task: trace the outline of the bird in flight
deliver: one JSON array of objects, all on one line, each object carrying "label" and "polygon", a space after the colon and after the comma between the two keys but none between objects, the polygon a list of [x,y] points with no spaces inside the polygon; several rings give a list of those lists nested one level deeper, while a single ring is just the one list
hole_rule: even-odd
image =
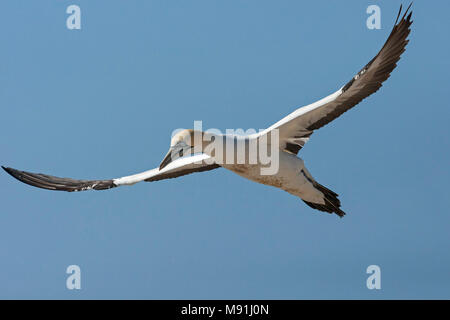
[{"label": "bird in flight", "polygon": [[[183,130],[172,137],[169,151],[158,168],[129,176],[107,180],[78,180],[28,172],[1,166],[5,171],[15,178],[27,184],[44,189],[66,191],[103,190],[144,181],[150,182],[178,177],[197,172],[207,171],[222,167],[250,180],[279,188],[302,199],[307,205],[315,209],[342,217],[346,214],[341,208],[341,204],[337,194],[316,181],[306,168],[303,160],[296,156],[314,131],[324,126],[338,117],[378,90],[390,76],[406,47],[412,22],[411,18],[410,5],[400,19],[402,8],[401,6],[393,28],[386,42],[376,56],[347,83],[334,93],[312,104],[299,108],[267,129],[249,136],[224,135],[192,130]],[[245,155],[244,163],[221,163],[217,158],[219,152],[208,150],[208,141],[223,140],[225,144],[235,142],[240,139],[244,141],[246,154],[250,152],[249,146],[266,138],[274,131],[277,131],[277,141],[268,142],[278,144],[278,169],[275,174],[263,175],[261,169],[265,165],[259,160],[255,163],[248,163],[249,154]],[[201,147],[202,152],[187,156],[196,147]],[[202,136],[201,140],[195,138],[196,135]]]}]

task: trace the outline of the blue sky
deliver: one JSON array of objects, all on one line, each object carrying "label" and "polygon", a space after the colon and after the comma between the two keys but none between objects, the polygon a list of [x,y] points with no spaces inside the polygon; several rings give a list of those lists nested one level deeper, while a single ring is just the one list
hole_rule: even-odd
[{"label": "blue sky", "polygon": [[[299,199],[274,188],[256,184],[223,169],[155,183],[147,183],[100,192],[63,193],[32,188],[0,172],[0,298],[252,299],[349,298],[450,298],[449,134],[448,81],[450,44],[447,40],[449,3],[442,1],[427,6],[423,0],[414,2],[411,41],[398,66],[381,90],[334,122],[316,132],[299,154],[316,179],[338,193],[348,216],[342,219],[310,209]],[[332,1],[158,1],[66,0],[8,1],[0,2],[0,31],[3,44],[0,54],[0,164],[34,172],[78,178],[113,178],[157,167],[167,150],[173,129],[193,127],[193,120],[202,120],[204,128],[266,128],[299,106],[308,104],[337,90],[378,52],[391,30],[401,1]],[[66,290],[66,267],[73,264],[81,266],[82,290]],[[67,30],[65,9],[72,4],[81,6],[82,30]],[[366,267],[373,264],[381,266],[381,290],[366,289]],[[366,8],[373,3],[381,7],[381,30],[368,30]]]}]

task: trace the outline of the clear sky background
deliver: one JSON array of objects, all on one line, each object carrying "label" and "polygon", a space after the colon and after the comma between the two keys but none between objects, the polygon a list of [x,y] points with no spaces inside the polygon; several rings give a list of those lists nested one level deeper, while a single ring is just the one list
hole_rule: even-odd
[{"label": "clear sky background", "polygon": [[[316,132],[300,154],[316,180],[340,194],[346,216],[342,219],[308,208],[301,200],[278,189],[253,183],[223,169],[155,183],[146,183],[106,191],[71,193],[55,192],[29,187],[0,171],[0,298],[149,298],[238,299],[361,298],[450,298],[449,171],[449,22],[449,1],[414,1],[411,42],[393,74],[380,91],[337,120]],[[401,1],[334,1],[198,1],[116,1],[60,0],[16,1],[0,1],[0,109],[0,164],[20,169],[76,178],[115,178],[156,167],[166,154],[173,129],[193,127],[193,120],[203,120],[203,128],[265,128],[302,105],[308,104],[339,89],[380,50],[392,27]],[[82,7],[82,30],[67,30],[65,9],[73,3]],[[66,267],[73,264],[81,266],[82,290],[66,290]],[[381,7],[382,30],[368,30],[366,8],[373,3]],[[366,268],[373,264],[381,266],[381,290],[366,289]]]}]

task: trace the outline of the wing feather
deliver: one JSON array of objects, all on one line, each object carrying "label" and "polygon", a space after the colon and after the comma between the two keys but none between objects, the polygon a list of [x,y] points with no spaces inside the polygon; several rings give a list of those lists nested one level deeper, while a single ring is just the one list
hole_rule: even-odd
[{"label": "wing feather", "polygon": [[123,185],[132,185],[138,182],[145,181],[156,181],[183,176],[188,174],[216,169],[220,166],[209,161],[209,156],[203,154],[178,159],[169,164],[168,166],[161,170],[157,168],[133,175],[115,179],[103,180],[79,180],[68,178],[64,178],[38,173],[33,173],[25,171],[21,171],[13,168],[5,167],[1,166],[6,172],[18,180],[32,186],[49,190],[64,191],[69,192],[91,190],[104,190],[114,188]]},{"label": "wing feather", "polygon": [[49,190],[68,191],[68,192],[90,190],[90,189],[99,190],[103,190],[117,187],[112,180],[77,180],[69,178],[62,178],[39,173],[33,173],[5,167],[1,166],[5,171],[18,180],[29,185]]},{"label": "wing feather", "polygon": [[409,41],[407,38],[410,33],[410,27],[413,21],[411,20],[412,12],[409,12],[411,4],[405,12],[399,22],[399,18],[402,10],[401,6],[394,26],[387,40],[377,55],[366,65],[347,83],[342,88],[330,95],[312,104],[303,107],[296,110],[263,132],[266,133],[274,129],[279,129],[280,147],[286,151],[296,154],[303,146],[314,131],[322,127],[337,118],[345,112],[352,108],[364,99],[379,90],[383,82],[387,80],[397,64]]}]

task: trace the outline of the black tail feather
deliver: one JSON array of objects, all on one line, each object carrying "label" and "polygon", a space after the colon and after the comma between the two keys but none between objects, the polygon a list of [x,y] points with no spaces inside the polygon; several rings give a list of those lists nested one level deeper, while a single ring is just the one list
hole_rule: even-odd
[{"label": "black tail feather", "polygon": [[325,204],[319,204],[310,202],[303,200],[307,205],[314,209],[330,213],[330,214],[334,213],[338,215],[341,219],[346,213],[340,209],[341,204],[337,194],[329,189],[320,184],[315,182],[313,186],[323,193],[325,197],[324,198]]}]

